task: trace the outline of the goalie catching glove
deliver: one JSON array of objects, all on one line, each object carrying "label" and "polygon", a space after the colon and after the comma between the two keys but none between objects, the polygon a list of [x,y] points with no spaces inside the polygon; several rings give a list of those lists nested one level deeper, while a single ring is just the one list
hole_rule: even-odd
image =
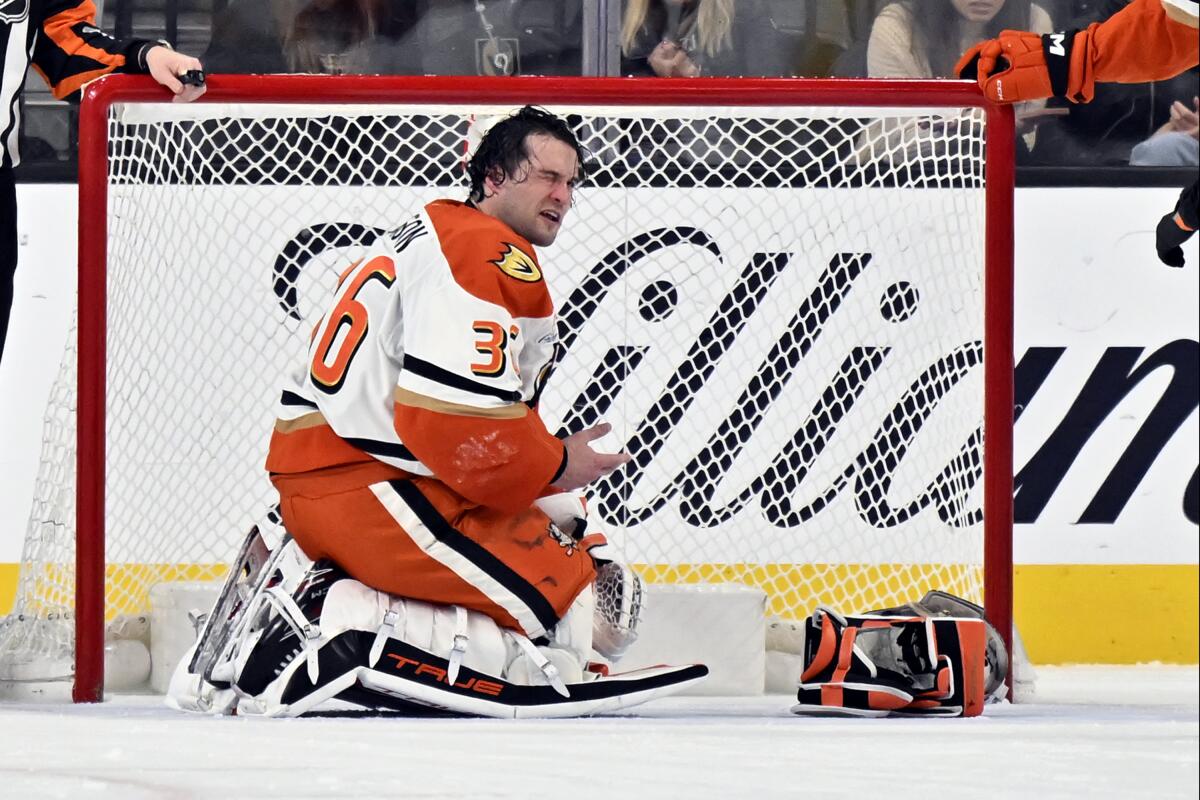
[{"label": "goalie catching glove", "polygon": [[888,616],[882,615],[844,616],[826,608],[820,608],[804,622],[804,665],[793,713],[877,717],[893,714],[921,716],[975,716],[981,714],[985,702],[987,629],[984,620],[955,617]]}]

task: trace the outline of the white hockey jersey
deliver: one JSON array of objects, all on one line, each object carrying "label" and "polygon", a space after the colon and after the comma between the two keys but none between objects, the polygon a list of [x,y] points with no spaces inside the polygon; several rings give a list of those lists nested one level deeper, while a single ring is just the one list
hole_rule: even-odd
[{"label": "white hockey jersey", "polygon": [[267,465],[271,474],[295,474],[376,459],[413,474],[434,475],[469,500],[502,509],[525,509],[563,469],[563,445],[546,430],[536,411],[537,399],[554,361],[557,339],[552,303],[533,247],[501,221],[461,202],[441,200],[429,204],[407,222],[378,238],[368,253],[342,273],[331,306],[312,333],[305,363],[298,365],[283,385]]}]

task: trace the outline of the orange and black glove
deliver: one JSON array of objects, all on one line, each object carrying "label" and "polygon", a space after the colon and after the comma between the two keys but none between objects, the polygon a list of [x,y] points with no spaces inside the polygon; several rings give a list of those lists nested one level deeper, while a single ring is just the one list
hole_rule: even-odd
[{"label": "orange and black glove", "polygon": [[1012,103],[1067,96],[1072,48],[1077,30],[1043,35],[1020,31],[1004,30],[996,38],[979,43],[966,52],[955,67],[957,77],[977,80],[985,95],[994,102]]}]

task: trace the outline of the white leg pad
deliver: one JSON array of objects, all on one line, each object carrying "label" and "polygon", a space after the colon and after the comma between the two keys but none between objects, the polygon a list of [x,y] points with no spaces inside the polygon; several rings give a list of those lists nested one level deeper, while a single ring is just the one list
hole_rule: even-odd
[{"label": "white leg pad", "polygon": [[[367,655],[359,638],[357,655],[339,661],[336,655],[321,667],[338,671],[312,676],[312,653],[303,651],[291,658],[253,697],[239,691],[238,713],[288,718],[309,712],[357,683],[363,688],[405,701],[461,713],[506,717],[574,716],[621,708],[675,691],[702,680],[708,671],[701,666],[661,667],[615,676],[600,676],[584,672],[591,645],[593,606],[591,591],[584,592],[550,634],[550,643],[539,648],[518,632],[504,629],[482,613],[386,595],[351,579],[340,579],[327,588],[319,620],[307,640],[307,649],[316,652],[351,630],[365,632],[375,637]],[[296,694],[289,690],[307,666],[315,687],[286,704],[282,697]],[[266,652],[256,657],[256,671],[271,663]]]},{"label": "white leg pad", "polygon": [[[556,674],[567,684],[578,683],[584,680],[584,670],[592,650],[594,607],[594,596],[592,587],[588,586],[576,598],[567,612],[549,634],[550,645],[535,648],[553,665]],[[509,642],[510,659],[502,676],[514,683],[528,685],[545,685],[551,683],[544,667],[536,663],[527,649],[517,641],[518,634],[505,631]]]},{"label": "white leg pad", "polygon": [[[320,623],[322,638],[329,640],[348,630],[356,630],[378,633],[389,611],[395,614],[389,635],[428,652],[448,658],[455,643],[455,637],[459,632],[458,613],[453,606],[438,606],[420,601],[397,597],[372,589],[355,580],[346,579],[331,586],[325,601]],[[500,676],[508,659],[508,652],[503,631],[493,620],[482,613],[466,610],[466,641],[461,663],[472,670]]]}]

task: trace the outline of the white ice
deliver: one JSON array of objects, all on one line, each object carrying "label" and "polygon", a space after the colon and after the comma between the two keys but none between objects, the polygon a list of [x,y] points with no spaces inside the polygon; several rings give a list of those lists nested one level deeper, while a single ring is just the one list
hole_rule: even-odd
[{"label": "white ice", "polygon": [[93,706],[0,702],[0,798],[95,800],[286,798],[417,800],[421,798],[690,798],[854,797],[863,800],[906,798],[1022,797],[1053,798],[1197,797],[1199,788],[1200,692],[1197,667],[1040,667],[1036,700],[1027,704],[989,706],[984,717],[964,720],[848,720],[801,718],[788,714],[788,697],[663,699],[620,716],[554,721],[514,721],[348,716],[287,720],[194,717],[165,709],[160,698],[124,696]]}]

